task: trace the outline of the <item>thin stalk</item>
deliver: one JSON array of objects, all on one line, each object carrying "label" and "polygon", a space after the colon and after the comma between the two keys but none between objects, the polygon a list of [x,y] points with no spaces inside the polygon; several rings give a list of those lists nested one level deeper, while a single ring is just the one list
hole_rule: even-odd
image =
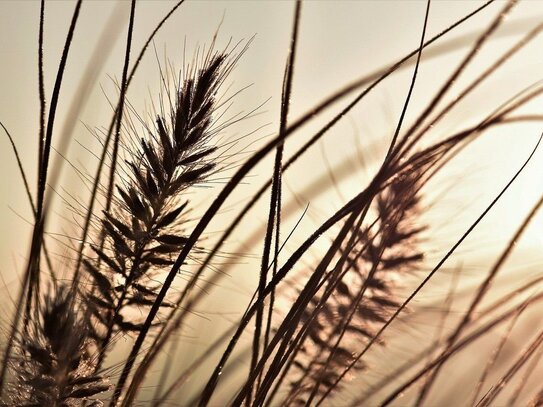
[{"label": "thin stalk", "polygon": [[[126,96],[128,68],[130,57],[132,38],[134,28],[134,24],[136,0],[132,0],[131,4],[125,54],[123,67],[122,80],[118,106],[117,110],[116,121],[115,136],[113,148],[112,159],[110,170],[105,212],[109,213],[113,194],[113,190],[115,182],[115,174],[120,137],[120,133],[124,108],[124,103]],[[111,318],[104,341],[101,344],[101,351],[97,363],[96,369],[99,369],[104,359],[107,346],[108,346],[113,331],[114,319],[122,307],[126,292],[126,288],[122,294],[111,317]],[[137,252],[141,255],[143,251],[143,247]],[[133,276],[134,265],[133,267],[129,278]],[[128,280],[126,286],[128,288]]]},{"label": "thin stalk", "polygon": [[[279,246],[280,223],[281,201],[281,171],[284,147],[284,142],[280,142],[276,148],[269,213],[263,251],[258,288],[258,296],[261,297],[267,282],[267,274],[269,267],[270,256],[273,232],[274,225],[277,227],[275,232],[276,238],[275,253],[277,253]],[[290,43],[290,49],[287,61],[284,78],[281,105],[279,135],[284,137],[287,127],[287,123],[292,86],[293,74],[295,64],[296,48],[301,10],[301,0],[297,0],[295,9],[292,33]],[[255,330],[253,338],[253,351],[251,360],[250,371],[254,370],[259,356],[259,350],[264,313],[264,304],[257,311],[255,321]],[[271,320],[273,309],[273,305],[274,291],[271,291],[268,318],[265,330],[264,339],[264,348],[267,344],[271,325]],[[252,397],[252,388],[247,395],[247,404],[250,405]],[[277,266],[277,256],[275,256],[274,263],[274,270]]]},{"label": "thin stalk", "polygon": [[[66,39],[56,78],[54,89],[52,94],[45,137],[41,136],[44,126],[43,111],[40,118],[39,163],[39,176],[35,216],[36,220],[33,231],[29,257],[17,303],[17,307],[5,351],[0,372],[0,397],[2,394],[7,366],[22,313],[20,313],[26,298],[26,305],[24,305],[26,320],[30,314],[33,297],[37,295],[39,288],[39,260],[42,250],[44,217],[43,210],[44,197],[47,175],[47,171],[54,121],[64,70],[78,17],[82,0],[78,0],[76,4]],[[43,0],[40,7],[40,21],[39,48],[42,48],[43,39],[44,9]],[[40,79],[40,109],[44,109],[45,99],[42,93],[42,79]],[[39,56],[38,68],[39,72],[43,72],[43,58]]]}]

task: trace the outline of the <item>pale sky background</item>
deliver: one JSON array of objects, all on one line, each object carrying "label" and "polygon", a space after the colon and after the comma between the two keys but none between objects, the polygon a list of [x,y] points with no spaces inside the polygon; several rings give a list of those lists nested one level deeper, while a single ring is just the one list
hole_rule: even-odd
[{"label": "pale sky background", "polygon": [[[417,46],[424,15],[425,1],[310,1],[304,4],[292,102],[291,117],[296,117],[342,85],[396,59]],[[269,99],[256,118],[245,124],[245,130],[269,124],[266,128],[256,133],[255,138],[269,135],[276,130],[279,107],[279,92],[294,6],[288,1],[189,1],[180,8],[155,39],[157,52],[162,61],[165,53],[176,67],[181,66],[184,41],[189,59],[196,45],[208,45],[222,19],[218,43],[222,47],[231,38],[235,41],[256,37],[230,78],[233,90],[252,85],[235,99],[237,109],[247,111]],[[35,164],[38,115],[37,80],[37,40],[39,1],[2,1],[0,5],[0,119],[12,134],[22,155],[31,186],[35,187]],[[354,135],[380,140],[390,136],[406,92],[412,69],[407,69],[384,83],[325,139],[324,144],[330,162],[340,161],[352,152]],[[537,38],[526,50],[492,76],[476,94],[456,109],[444,123],[442,133],[471,122],[523,87],[540,79],[537,74],[543,55]],[[10,268],[24,256],[24,250],[13,250],[12,244],[23,246],[24,236],[30,229],[8,206],[28,220],[30,212],[6,136],[0,138],[2,187],[0,197],[2,227],[12,232],[1,236],[0,255],[2,269]],[[56,125],[58,134],[75,93],[101,31],[117,3],[108,1],[86,1],[83,5],[63,84]],[[96,84],[90,88],[90,100],[80,115],[72,137],[86,147],[91,147],[93,140],[85,126],[93,127],[107,126],[110,110],[106,97],[113,97],[115,89],[111,78],[120,78],[125,35],[122,31],[106,63],[97,74]],[[45,37],[45,75],[47,96],[51,92],[60,53],[73,8],[71,1],[55,1],[47,3]],[[408,117],[412,119],[465,52],[461,50],[424,63],[424,56]],[[150,48],[130,89],[130,101],[140,112],[149,104],[149,95],[156,97],[159,81],[154,51]],[[133,45],[138,50],[155,25],[174,3],[170,1],[143,1],[138,4]],[[438,32],[482,2],[434,1],[431,8],[427,38]],[[514,143],[494,143],[487,160],[516,168],[519,162],[512,159],[512,151],[524,157],[534,141],[533,136],[516,137]],[[543,2],[526,0],[516,8],[508,19],[509,23],[528,20],[518,32],[535,25],[543,10]],[[472,70],[460,79],[462,83],[519,35],[511,35],[492,41],[483,49]],[[499,2],[451,34],[448,38],[482,29],[501,7]],[[91,164],[93,159],[76,143],[72,142],[68,158]],[[119,14],[127,16],[129,2],[119,2]],[[300,164],[303,177],[315,172]],[[308,138],[300,135],[289,144],[293,146]],[[123,29],[126,18],[114,25]],[[295,190],[298,179],[294,177],[291,181]],[[475,165],[486,166],[479,158]],[[488,184],[488,176],[481,177]]]},{"label": "pale sky background", "polygon": [[[308,1],[303,4],[299,45],[292,97],[291,119],[297,117],[344,84],[398,59],[418,46],[426,3],[422,1]],[[166,24],[154,41],[160,60],[166,55],[176,68],[182,65],[184,42],[188,60],[197,46],[207,46],[221,21],[217,48],[222,48],[230,38],[235,42],[256,36],[229,79],[230,92],[252,85],[235,98],[232,112],[249,111],[267,100],[257,116],[232,129],[232,138],[262,127],[246,143],[274,134],[278,127],[280,92],[294,8],[291,1],[187,1]],[[409,67],[386,81],[339,124],[314,150],[285,176],[285,201],[298,199],[299,207],[290,219],[285,219],[285,231],[291,228],[306,203],[311,203],[306,221],[292,240],[300,243],[307,233],[357,192],[366,178],[357,159],[355,137],[359,138],[367,162],[376,166],[394,129],[413,71]],[[426,214],[441,225],[432,244],[436,257],[453,242],[488,204],[527,157],[542,129],[541,123],[502,127],[479,140],[431,187],[430,198],[450,188],[450,194]],[[35,186],[38,122],[37,49],[39,2],[0,0],[0,120],[9,129],[20,151],[33,193]],[[111,112],[106,96],[115,101],[115,87],[111,79],[121,77],[129,2],[89,1],[83,3],[66,70],[55,128],[57,138],[83,75],[104,25],[115,8],[120,17],[114,25],[121,30],[110,54],[99,71],[87,105],[79,114],[67,158],[77,167],[92,169],[96,159],[84,148],[97,152],[97,144],[86,127],[107,127]],[[16,294],[29,240],[31,213],[8,139],[2,134],[0,141],[0,268],[9,295]],[[543,38],[538,38],[485,82],[480,89],[459,106],[432,133],[436,139],[469,126],[517,92],[543,78]],[[543,151],[538,151],[532,163],[488,218],[460,250],[460,256],[474,256],[476,263],[486,252],[495,253],[543,191]],[[543,19],[543,1],[524,1],[512,11],[504,27],[512,27],[506,36],[498,34],[487,43],[471,68],[458,80],[456,91],[501,54],[512,43]],[[46,94],[49,100],[74,1],[47,1],[45,21],[45,66]],[[426,62],[424,53],[405,129],[466,52],[466,46]],[[150,48],[129,91],[129,101],[142,115],[158,91],[159,79],[156,57]],[[434,1],[431,6],[427,39],[479,6],[481,1]],[[133,49],[139,51],[151,30],[175,2],[143,0],[137,4]],[[327,171],[326,160],[332,168],[350,159],[353,173],[339,185],[339,192],[330,186],[324,197],[308,196],[302,188]],[[540,261],[543,222],[541,216],[533,224],[522,243],[523,260],[532,265]],[[497,2],[445,39],[483,30],[505,3]],[[252,172],[252,177],[227,204],[226,210],[244,198],[271,173],[270,160]],[[85,203],[85,189],[66,166],[64,185],[68,192]],[[287,156],[319,127],[312,123],[286,143]],[[50,227],[59,232],[63,230],[62,216],[72,217],[59,205]],[[351,99],[347,97],[315,121],[321,124]],[[227,294],[238,285],[238,280],[221,282],[221,287]],[[266,217],[265,212],[256,212],[246,230]],[[541,98],[527,110],[539,114],[543,109]],[[225,319],[237,319],[237,308],[231,306]],[[245,295],[241,304],[250,297],[250,289],[240,289]],[[210,230],[220,230],[220,224],[210,226]],[[260,245],[250,250],[258,254]],[[243,276],[250,283],[254,276]]]}]

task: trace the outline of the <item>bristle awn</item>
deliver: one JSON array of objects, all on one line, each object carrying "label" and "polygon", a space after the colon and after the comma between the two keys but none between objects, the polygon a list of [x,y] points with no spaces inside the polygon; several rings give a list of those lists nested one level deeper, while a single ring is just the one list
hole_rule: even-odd
[{"label": "bristle awn", "polygon": [[[258,288],[258,296],[261,297],[267,282],[267,273],[269,268],[270,256],[272,248],[272,241],[274,226],[276,239],[275,253],[277,253],[279,246],[281,199],[281,171],[283,156],[284,142],[280,142],[276,148],[272,186],[270,201],[269,213],[263,251]],[[297,40],[301,9],[301,1],[297,0],[295,8],[293,28],[290,43],[290,48],[284,76],[281,106],[279,135],[284,136],[287,126],[287,122],[291,95],[293,74],[295,62]],[[255,368],[259,355],[259,351],[264,315],[264,305],[257,310],[255,321],[255,331],[253,337],[253,351],[250,368],[250,372]],[[274,291],[271,292],[270,299],[268,321],[264,330],[264,347],[267,343],[271,324],[271,319],[273,308],[273,301]],[[250,405],[252,397],[252,387],[247,394],[247,404]],[[275,271],[277,266],[277,256],[275,255],[274,266]]]},{"label": "bristle awn", "polygon": [[[388,327],[419,292],[442,266],[484,218],[501,198],[523,171],[534,155],[543,137],[543,133],[539,138],[534,148],[527,159],[519,169],[499,193],[457,241],[445,255],[416,288],[400,306],[371,340],[348,367],[344,371],[340,377],[340,381],[354,365],[371,347]],[[409,381],[391,394],[392,395],[387,399],[389,403],[414,383]]]}]

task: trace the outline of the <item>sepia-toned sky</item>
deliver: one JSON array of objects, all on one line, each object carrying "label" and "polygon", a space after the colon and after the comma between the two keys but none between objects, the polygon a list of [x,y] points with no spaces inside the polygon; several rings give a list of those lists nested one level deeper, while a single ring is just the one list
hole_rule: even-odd
[{"label": "sepia-toned sky", "polygon": [[[206,49],[218,29],[216,49],[253,39],[228,80],[228,95],[243,89],[233,100],[232,113],[249,112],[261,105],[254,116],[231,128],[230,140],[252,133],[238,142],[233,160],[241,160],[277,131],[282,79],[290,36],[294,5],[292,1],[216,1],[187,1],[165,25],[149,49],[128,93],[130,104],[137,113],[147,118],[160,86],[159,67],[169,63],[177,69],[193,59],[196,49]],[[419,46],[426,1],[304,1],[290,116],[292,120],[347,83],[397,60]],[[68,196],[84,205],[88,190],[73,168],[93,174],[99,144],[89,130],[108,126],[122,68],[129,1],[84,0],[69,56],[61,92],[53,143],[56,147],[72,106],[88,98],[76,115],[63,176],[53,195],[56,202],[49,226],[53,238],[74,233],[76,220],[62,202]],[[325,137],[323,141],[285,176],[285,202],[291,202],[292,214],[285,219],[285,230],[291,229],[307,203],[311,205],[306,219],[292,240],[301,241],[310,229],[360,190],[382,158],[405,99],[413,69],[411,65],[384,82]],[[476,141],[433,183],[428,195],[428,217],[439,225],[433,250],[454,241],[489,203],[528,156],[543,128],[541,122],[503,127]],[[29,179],[31,191],[35,192],[39,112],[37,55],[39,0],[0,0],[0,120],[13,136]],[[3,133],[0,137],[0,260],[0,292],[15,295],[27,252],[32,220],[31,212],[10,144]],[[432,133],[433,141],[476,122],[522,89],[543,79],[543,38],[538,38],[482,83],[476,92],[459,105]],[[543,153],[543,147],[507,194],[461,249],[459,254],[474,257],[496,250],[543,192]],[[443,39],[461,39],[435,51],[430,58],[423,58],[404,127],[413,121],[468,50],[479,32],[484,29],[504,3],[498,2]],[[500,56],[504,50],[543,19],[543,1],[524,1],[515,8],[500,31],[481,49],[477,58],[458,81],[452,95]],[[46,94],[48,101],[75,1],[46,1],[44,45]],[[141,0],[136,8],[133,50],[139,50],[161,17],[174,5],[173,1]],[[432,1],[427,35],[428,39],[483,3],[478,1]],[[336,104],[286,143],[287,156],[354,97],[354,93]],[[258,167],[225,208],[226,213],[250,195],[271,173],[271,160]],[[543,240],[543,221],[541,215],[530,227],[522,243],[527,262],[536,264]],[[246,229],[248,235],[267,213],[257,211]],[[543,99],[533,102],[527,112],[543,112]],[[329,169],[340,168],[334,188]],[[237,283],[225,281],[222,288],[233,291]],[[103,42],[98,42],[109,20],[109,30]],[[60,257],[70,254],[59,246],[55,253]],[[306,186],[321,179],[313,192]],[[437,198],[447,190],[448,196],[442,201]],[[53,152],[52,161],[59,161],[59,155]],[[256,254],[260,246],[247,249]],[[212,230],[220,230],[223,225],[215,224]],[[203,204],[211,198],[201,195]]]}]

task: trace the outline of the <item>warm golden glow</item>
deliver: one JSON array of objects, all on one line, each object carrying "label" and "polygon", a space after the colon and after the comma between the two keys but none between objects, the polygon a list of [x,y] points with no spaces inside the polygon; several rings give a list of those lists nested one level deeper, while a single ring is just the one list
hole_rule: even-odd
[{"label": "warm golden glow", "polygon": [[[438,367],[435,384],[427,374],[392,399],[395,405],[414,404],[418,398],[425,406],[485,405],[527,405],[543,399],[540,330],[541,265],[543,260],[543,214],[535,213],[486,289],[484,282],[543,193],[543,145],[538,148],[524,170],[456,249],[457,243],[526,161],[542,134],[543,100],[538,94],[489,126],[492,119],[530,93],[543,89],[543,38],[537,27],[543,16],[543,1],[521,1],[498,23],[497,17],[508,2],[497,1],[422,51],[420,64],[399,136],[400,142],[429,105],[432,111],[407,141],[424,131],[419,143],[398,161],[416,180],[390,176],[371,205],[357,241],[384,251],[377,261],[364,249],[347,249],[350,231],[323,271],[331,272],[346,251],[364,264],[346,276],[319,315],[320,333],[334,338],[337,320],[356,308],[356,316],[329,367],[333,374],[320,376],[306,365],[328,355],[313,337],[295,361],[304,367],[287,376],[272,405],[307,400],[316,379],[323,382],[310,404],[314,406],[332,381],[374,337],[375,344],[347,376],[325,405],[378,405],[433,360],[511,309],[510,316]],[[291,38],[294,1],[193,1],[184,3],[161,28],[142,60],[127,94],[118,184],[126,186],[133,175],[126,163],[142,152],[139,139],[150,135],[138,116],[152,129],[161,101],[169,112],[168,93],[191,65],[205,66],[205,54],[216,37],[213,49],[239,52],[250,43],[219,90],[219,125],[236,116],[250,115],[217,134],[219,170],[203,185],[179,192],[179,200],[191,200],[182,231],[188,236],[234,172],[279,132],[283,78]],[[94,175],[121,82],[130,7],[130,1],[83,1],[63,79],[53,135],[49,184],[46,240],[57,278],[70,282]],[[415,67],[416,54],[370,92],[282,175],[280,269],[308,237],[379,175],[408,93]],[[325,99],[362,77],[379,74],[420,45],[427,1],[305,1],[302,7],[288,119],[290,125]],[[188,381],[169,395],[174,405],[185,405],[199,397],[234,331],[217,348],[208,349],[227,329],[237,326],[257,290],[269,210],[269,188],[215,257],[180,309],[199,297],[179,331],[160,350],[135,398],[149,406],[194,362],[198,362]],[[0,0],[0,119],[17,146],[32,196],[36,199],[39,128],[38,43],[40,1]],[[3,353],[30,250],[34,219],[12,147],[3,130],[0,139],[0,238],[1,345]],[[176,299],[208,252],[239,211],[273,175],[275,149],[244,178],[211,221],[175,279],[169,294]],[[316,240],[277,287],[270,338],[275,333],[344,225],[344,218]],[[75,1],[45,1],[44,59],[45,94],[48,108]],[[255,319],[248,324],[223,373],[210,405],[227,405],[246,382],[251,365]],[[283,163],[356,97],[365,83],[317,114],[286,140]],[[485,3],[480,1],[431,1],[425,40],[430,39]],[[137,2],[131,57],[132,62],[154,28],[176,2],[143,0]],[[427,183],[424,177],[442,163],[409,161],[413,154],[476,126],[483,129],[451,147],[460,149]],[[114,352],[108,352],[105,366],[114,387],[137,334],[118,333]],[[434,107],[432,100],[494,21],[497,25]],[[104,202],[102,196],[95,211],[94,229],[83,253],[93,259]],[[484,293],[462,332],[448,349],[447,337],[455,332],[477,294]],[[419,292],[415,290],[453,246],[455,250]],[[378,330],[415,291],[407,306],[382,334]],[[149,309],[142,306],[124,315],[143,322]],[[351,305],[351,293],[367,290],[360,306]],[[326,289],[325,283],[307,306],[308,316]],[[168,267],[148,282],[160,286],[166,279]],[[307,374],[294,392],[291,388],[304,368]],[[383,384],[405,362],[412,366]],[[111,284],[119,287],[129,283],[117,274]],[[43,265],[42,296],[50,283]],[[399,230],[413,232],[414,238],[398,239]],[[386,263],[416,255],[425,254],[393,266]],[[506,376],[518,361],[519,372]],[[170,365],[168,375],[160,376],[164,365]],[[65,132],[70,145],[60,143]],[[171,75],[163,84],[160,73]],[[409,195],[420,184],[421,193]]]}]

